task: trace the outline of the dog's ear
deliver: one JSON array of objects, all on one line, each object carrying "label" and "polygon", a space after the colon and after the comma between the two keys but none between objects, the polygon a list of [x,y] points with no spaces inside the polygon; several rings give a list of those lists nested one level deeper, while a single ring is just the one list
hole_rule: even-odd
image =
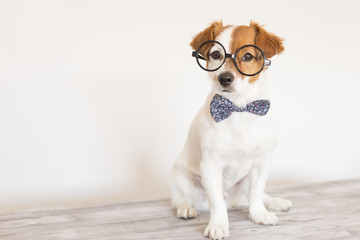
[{"label": "dog's ear", "polygon": [[223,25],[222,21],[217,21],[219,22],[214,22],[207,28],[199,33],[195,36],[190,44],[191,47],[195,50],[199,49],[198,48],[203,42],[211,40],[214,40],[217,35],[223,30]]},{"label": "dog's ear", "polygon": [[255,45],[259,47],[264,53],[266,57],[266,58],[270,58],[275,55],[278,54],[282,53],[284,50],[283,43],[283,39],[279,38],[279,37],[272,33],[267,32],[262,26],[254,22],[251,22],[249,26],[253,28],[255,32]]}]

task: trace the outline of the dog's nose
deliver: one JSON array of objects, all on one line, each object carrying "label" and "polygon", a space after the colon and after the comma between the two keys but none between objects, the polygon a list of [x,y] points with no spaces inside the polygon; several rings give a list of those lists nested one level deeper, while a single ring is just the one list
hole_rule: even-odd
[{"label": "dog's nose", "polygon": [[220,74],[218,78],[219,82],[221,86],[226,87],[230,85],[234,79],[234,77],[231,73],[227,72]]}]

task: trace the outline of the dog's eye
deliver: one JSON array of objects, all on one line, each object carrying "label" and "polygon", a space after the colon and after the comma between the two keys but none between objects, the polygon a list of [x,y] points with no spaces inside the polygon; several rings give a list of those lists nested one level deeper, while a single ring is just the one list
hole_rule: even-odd
[{"label": "dog's eye", "polygon": [[242,61],[245,62],[249,62],[254,59],[254,56],[249,53],[247,53],[245,54],[244,55],[242,58]]},{"label": "dog's eye", "polygon": [[219,59],[220,57],[220,52],[219,51],[215,51],[210,54],[211,58],[215,59]]}]

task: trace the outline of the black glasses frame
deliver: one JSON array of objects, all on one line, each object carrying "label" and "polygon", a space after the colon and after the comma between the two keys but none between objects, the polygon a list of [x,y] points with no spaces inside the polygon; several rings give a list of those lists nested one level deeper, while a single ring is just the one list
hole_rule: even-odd
[{"label": "black glasses frame", "polygon": [[[198,64],[203,70],[211,72],[215,71],[221,68],[222,66],[225,62],[227,58],[232,58],[235,66],[238,71],[242,74],[246,76],[253,76],[259,74],[263,69],[268,67],[271,66],[271,60],[267,59],[265,55],[261,49],[255,45],[249,44],[241,47],[233,54],[226,53],[226,51],[224,47],[220,42],[214,40],[210,40],[204,42],[199,46],[197,50],[192,52],[192,57],[195,57]],[[260,51],[263,57],[263,64],[260,70],[257,72],[253,74],[247,74],[242,72],[239,68],[236,63],[236,57],[240,50],[241,50],[246,47],[253,47]],[[207,61],[204,57],[199,54],[200,49],[206,44],[212,42],[220,45],[222,48],[225,54],[224,60],[223,61],[218,68],[210,70],[205,68],[200,64],[199,59]]]}]

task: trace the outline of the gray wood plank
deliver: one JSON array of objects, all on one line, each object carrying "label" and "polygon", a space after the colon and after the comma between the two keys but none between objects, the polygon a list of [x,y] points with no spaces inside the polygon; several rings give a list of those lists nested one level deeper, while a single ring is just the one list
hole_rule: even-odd
[{"label": "gray wood plank", "polygon": [[[41,240],[74,239],[78,240],[87,239],[93,240],[138,239],[206,239],[202,235],[209,218],[208,212],[199,212],[198,217],[190,220],[177,219],[174,210],[171,209],[169,200],[154,201],[72,208],[42,209],[26,211],[0,215],[0,240]],[[230,229],[230,239],[349,239],[355,239],[360,240],[360,180],[352,180],[286,188],[274,188],[267,190],[271,195],[288,198],[293,201],[294,206],[289,212],[277,214],[281,223],[276,226],[266,226],[256,225],[248,220],[248,209],[240,208],[229,211]]]}]

